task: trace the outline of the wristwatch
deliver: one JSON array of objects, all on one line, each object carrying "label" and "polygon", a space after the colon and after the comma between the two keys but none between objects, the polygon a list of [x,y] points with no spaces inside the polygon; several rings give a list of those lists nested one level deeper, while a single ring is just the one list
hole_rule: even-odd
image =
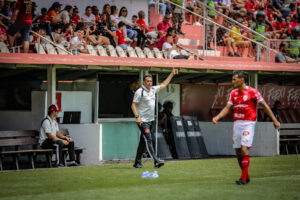
[{"label": "wristwatch", "polygon": [[135,115],[135,118],[139,118],[139,115]]}]

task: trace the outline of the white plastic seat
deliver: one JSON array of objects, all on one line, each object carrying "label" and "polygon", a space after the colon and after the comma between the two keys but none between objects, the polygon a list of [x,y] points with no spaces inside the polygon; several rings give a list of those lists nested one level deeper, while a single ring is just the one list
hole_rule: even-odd
[{"label": "white plastic seat", "polygon": [[152,52],[149,48],[145,47],[144,50],[144,54],[145,54],[147,58],[154,58],[154,56]]},{"label": "white plastic seat", "polygon": [[129,57],[137,58],[139,56],[137,56],[135,51],[130,45],[129,47],[128,45],[127,50]]},{"label": "white plastic seat", "polygon": [[167,51],[163,51],[164,58],[169,59],[171,59],[170,54],[171,53]]},{"label": "white plastic seat", "polygon": [[[66,50],[64,46],[60,44],[57,44],[58,47],[56,48],[58,53],[58,54],[63,55],[67,55],[69,54],[65,51],[61,49],[65,49]],[[58,48],[59,47],[61,48]]]},{"label": "white plastic seat", "polygon": [[7,49],[7,45],[3,42],[0,42],[0,52],[5,53],[10,53],[8,47]]},{"label": "white plastic seat", "polygon": [[100,45],[97,45],[96,48],[100,56],[108,56],[107,53],[106,49],[102,48],[104,47]]},{"label": "white plastic seat", "polygon": [[163,56],[161,51],[159,51],[159,49],[155,47],[154,49],[153,47],[153,51],[156,58],[163,59]]},{"label": "white plastic seat", "polygon": [[135,51],[136,51],[138,57],[141,58],[146,58],[143,52],[140,47],[135,47]]},{"label": "white plastic seat", "polygon": [[189,54],[186,50],[182,49],[181,51],[181,55],[184,55],[189,56]]},{"label": "white plastic seat", "polygon": [[106,47],[108,50],[110,54],[110,56],[115,57],[117,57],[116,49],[111,45],[107,45]]},{"label": "white plastic seat", "polygon": [[117,54],[118,52],[119,57],[127,57],[127,56],[124,50],[119,46],[116,47]]},{"label": "white plastic seat", "polygon": [[57,53],[53,45],[49,43],[46,43],[45,47],[48,54],[55,54],[53,55],[57,54]]},{"label": "white plastic seat", "polygon": [[92,45],[87,45],[87,49],[90,55],[97,56],[98,56],[97,51]]},{"label": "white plastic seat", "polygon": [[43,46],[39,43],[35,43],[35,48],[38,54],[46,54],[46,53]]}]

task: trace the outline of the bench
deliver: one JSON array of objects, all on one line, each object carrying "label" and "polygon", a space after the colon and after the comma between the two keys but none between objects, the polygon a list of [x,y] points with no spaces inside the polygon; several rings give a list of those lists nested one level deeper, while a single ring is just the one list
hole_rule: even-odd
[{"label": "bench", "polygon": [[282,153],[284,150],[286,154],[289,154],[289,147],[290,147],[295,150],[296,154],[298,154],[298,146],[300,146],[300,124],[296,123],[294,124],[281,124],[280,131],[280,147]]},{"label": "bench", "polygon": [[[22,154],[28,157],[32,169],[35,169],[35,157],[40,154],[46,155],[46,161],[49,167],[52,167],[52,156],[56,151],[53,149],[41,149],[38,142],[39,136],[39,132],[34,130],[20,130],[16,131],[0,131],[0,170],[3,171],[3,158],[9,156],[13,158],[16,169],[19,170],[19,158]],[[75,147],[75,152],[76,160],[80,165],[80,155],[85,148],[81,147]],[[67,149],[68,148],[64,148],[63,151],[65,165],[66,165]],[[66,135],[70,135],[67,129],[64,130],[61,130],[62,133]]]}]

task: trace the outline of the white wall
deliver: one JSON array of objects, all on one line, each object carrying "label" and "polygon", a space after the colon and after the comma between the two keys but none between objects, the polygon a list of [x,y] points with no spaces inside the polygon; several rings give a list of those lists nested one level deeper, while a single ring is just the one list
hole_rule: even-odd
[{"label": "white wall", "polygon": [[180,115],[180,84],[168,84],[167,87],[159,92],[158,95],[159,102],[163,105],[164,102],[167,101],[171,101],[175,103],[173,109],[173,115],[178,116]]},{"label": "white wall", "polygon": [[87,148],[83,152],[81,156],[81,164],[84,165],[92,165],[101,164],[102,162],[102,128],[101,124],[61,124],[59,129],[63,129],[67,128],[69,131],[70,135],[74,141],[76,147],[83,147]]},{"label": "white wall", "polygon": [[[84,13],[86,6],[91,6],[95,5],[98,6],[100,12],[102,12],[103,5],[107,3],[111,5],[116,5],[119,10],[122,6],[126,6],[128,10],[128,16],[130,20],[132,15],[137,15],[138,11],[142,10],[145,11],[146,17],[146,23],[148,19],[148,0],[83,0],[61,0],[59,1],[62,5],[63,3],[62,9],[64,9],[65,5],[70,5],[74,6],[75,5],[79,8],[80,12],[80,15]],[[54,0],[50,1],[40,0],[34,0],[34,2],[36,2],[38,6],[37,10],[39,14],[42,7],[50,8],[53,3],[55,2]]]},{"label": "white wall", "polygon": [[[235,155],[234,149],[232,147],[232,142],[233,122],[220,122],[219,121],[217,125],[213,125],[212,122],[199,122],[201,129],[201,133],[204,139],[207,150],[210,155]],[[256,125],[253,146],[250,151],[250,155],[255,156],[272,156],[279,155],[279,136],[272,123],[264,122],[258,122]]]},{"label": "white wall", "polygon": [[63,112],[59,113],[59,117],[63,117],[63,113],[66,111],[81,111],[81,123],[92,123],[92,92],[86,91],[57,91],[57,93],[61,93],[62,94],[61,101],[62,107],[62,111]]}]

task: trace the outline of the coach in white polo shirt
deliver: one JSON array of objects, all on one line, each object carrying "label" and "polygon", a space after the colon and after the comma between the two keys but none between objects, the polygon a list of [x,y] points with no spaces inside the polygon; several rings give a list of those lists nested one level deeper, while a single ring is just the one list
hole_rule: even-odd
[{"label": "coach in white polo shirt", "polygon": [[134,98],[132,104],[132,110],[136,118],[136,122],[141,132],[140,139],[135,160],[133,167],[138,168],[142,168],[142,155],[146,144],[147,150],[154,161],[154,165],[157,169],[165,164],[162,161],[158,160],[154,152],[152,143],[151,132],[154,120],[155,100],[156,95],[160,90],[165,88],[169,83],[173,76],[178,73],[178,69],[173,69],[169,76],[158,86],[152,86],[153,82],[152,81],[152,75],[149,74],[144,76],[143,81],[143,85],[135,93]]},{"label": "coach in white polo shirt", "polygon": [[48,114],[46,118],[42,121],[40,130],[39,139],[40,146],[44,149],[49,149],[53,148],[56,149],[57,165],[58,166],[64,166],[64,161],[62,151],[63,147],[68,148],[69,157],[71,162],[69,166],[76,166],[78,165],[75,161],[74,143],[72,139],[72,138],[64,136],[59,130],[58,125],[58,124],[55,119],[60,111],[57,105],[53,104],[49,106],[48,110]]}]

